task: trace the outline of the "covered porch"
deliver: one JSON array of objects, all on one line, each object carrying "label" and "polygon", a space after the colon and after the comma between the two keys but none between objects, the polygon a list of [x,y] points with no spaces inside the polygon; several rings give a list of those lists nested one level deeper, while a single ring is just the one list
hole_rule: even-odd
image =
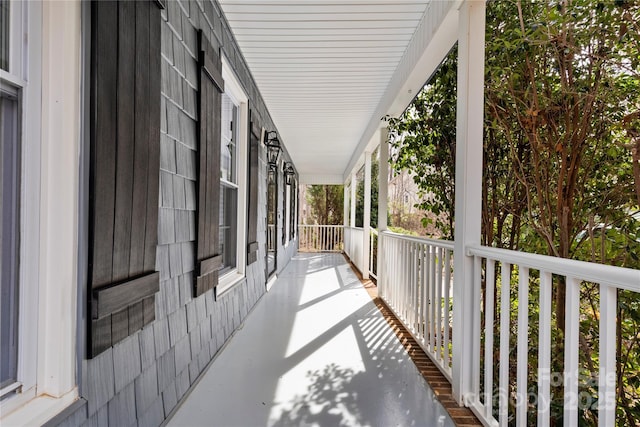
[{"label": "covered porch", "polygon": [[[485,38],[485,1],[407,1],[400,6],[389,2],[356,2],[358,7],[331,2],[320,5],[277,4],[228,0],[220,2],[268,105],[302,184],[344,185],[344,225],[298,226],[299,248],[344,252],[364,277],[377,279],[379,295],[450,382],[456,402],[471,409],[484,425],[550,425],[560,417],[565,425],[576,426],[585,407],[596,411],[598,426],[616,425],[616,298],[620,290],[640,292],[640,271],[487,247],[481,244]],[[457,67],[455,185],[455,237],[450,241],[408,237],[387,230],[388,127],[383,117],[401,114],[456,43],[458,48]],[[581,331],[580,290],[584,285],[597,288],[598,362],[587,376],[579,369]],[[555,373],[552,363],[552,293],[557,286],[567,286],[562,344],[562,369]],[[379,150],[378,223],[371,223],[372,152]],[[364,225],[356,227],[356,174],[362,169],[364,174]],[[561,408],[552,408],[552,396],[562,396]],[[588,382],[596,397],[583,392]],[[531,346],[530,335],[540,337]]]},{"label": "covered porch", "polygon": [[301,253],[294,257],[272,285],[268,293],[258,302],[241,327],[231,338],[170,420],[167,426],[206,425],[215,418],[217,426],[295,426],[306,425],[329,426],[454,426],[454,422],[423,377],[392,329],[342,254],[334,253]]}]

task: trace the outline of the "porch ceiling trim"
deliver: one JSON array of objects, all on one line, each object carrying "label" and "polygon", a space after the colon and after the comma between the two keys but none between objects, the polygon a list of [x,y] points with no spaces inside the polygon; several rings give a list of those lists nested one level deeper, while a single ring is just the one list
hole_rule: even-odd
[{"label": "porch ceiling trim", "polygon": [[458,9],[462,1],[420,0],[316,0],[303,2],[299,0],[218,0],[228,23],[262,95],[283,143],[303,180],[316,183],[344,183],[366,150],[372,150],[379,142],[375,132],[384,124],[382,119],[386,114],[397,115],[404,110],[457,40]]},{"label": "porch ceiling trim", "polygon": [[397,116],[404,111],[421,89],[457,41],[458,19],[458,10],[463,1],[430,1],[428,8],[414,34],[388,85],[382,98],[363,133],[357,146],[344,172],[343,181],[348,179],[352,171],[362,163],[361,157],[367,148],[371,149],[379,144],[378,138],[374,138],[375,133],[383,124],[382,118],[386,115]]},{"label": "porch ceiling trim", "polygon": [[325,175],[317,174],[318,175],[310,174],[300,174],[299,178],[301,184],[314,185],[340,185],[344,184],[343,176],[340,174],[329,175]]}]

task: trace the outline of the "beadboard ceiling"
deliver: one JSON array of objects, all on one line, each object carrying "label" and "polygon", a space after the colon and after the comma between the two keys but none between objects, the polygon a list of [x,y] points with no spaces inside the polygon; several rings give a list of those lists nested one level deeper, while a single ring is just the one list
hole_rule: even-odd
[{"label": "beadboard ceiling", "polygon": [[[226,18],[263,96],[273,119],[303,182],[314,183],[342,183],[357,163],[362,152],[374,137],[384,114],[402,111],[428,77],[429,67],[416,73],[416,67],[455,2],[416,0],[219,0]],[[453,42],[449,36],[441,50],[446,53]]]}]

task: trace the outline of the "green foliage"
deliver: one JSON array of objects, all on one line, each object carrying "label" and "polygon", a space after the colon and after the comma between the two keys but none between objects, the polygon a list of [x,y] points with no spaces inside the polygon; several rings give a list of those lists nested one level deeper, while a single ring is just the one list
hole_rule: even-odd
[{"label": "green foliage", "polygon": [[405,229],[401,227],[393,226],[389,226],[388,229],[392,232],[405,235],[416,236],[420,236],[417,232],[410,230]]},{"label": "green foliage", "polygon": [[344,187],[341,185],[309,185],[307,188],[307,201],[311,210],[311,219],[312,223],[323,225],[338,225],[343,224]]},{"label": "green foliage", "polygon": [[[640,269],[640,220],[631,216],[640,204],[640,58],[640,3],[636,1],[596,2],[588,0],[558,1],[496,1],[487,2],[487,33],[485,50],[485,103],[482,240],[487,245]],[[416,207],[435,213],[445,237],[453,236],[455,156],[456,66],[454,49],[403,116],[389,119],[393,169],[411,169],[424,200]],[[640,300],[634,292],[618,291],[618,338],[618,425],[636,425],[640,417]],[[580,363],[582,372],[598,372],[599,293],[597,286],[584,282],[581,288]],[[554,276],[552,371],[562,372],[563,360],[565,280]],[[532,275],[529,298],[530,347],[536,348],[538,311],[539,279]],[[553,424],[562,425],[562,387],[557,387],[552,405]],[[598,424],[596,407],[582,407],[580,425]],[[581,382],[581,392],[593,397],[597,396],[597,384],[587,374]],[[517,277],[512,277],[512,321],[517,314]],[[535,392],[536,373],[532,370],[528,381]],[[529,363],[535,367],[538,356],[530,354]]]},{"label": "green foliage", "polygon": [[[378,223],[378,188],[379,162],[376,156],[372,155],[371,168],[371,198],[370,221],[370,226],[377,229]],[[364,205],[365,191],[364,178],[358,181],[356,188],[356,220],[355,227],[363,227],[364,219]]]},{"label": "green foliage", "polygon": [[544,253],[571,258],[576,250],[576,238],[584,229],[593,213],[621,218],[632,199],[633,183],[630,154],[622,145],[624,134],[619,131],[621,118],[628,112],[630,102],[638,107],[638,77],[623,70],[629,58],[638,58],[637,46],[620,40],[619,33],[622,15],[626,9],[610,3],[595,4],[590,1],[559,2],[551,4],[544,2],[510,2],[500,1],[489,4],[487,15],[487,31],[490,36],[486,49],[486,68],[487,132],[497,134],[510,148],[512,172],[525,189],[527,224],[544,243]]},{"label": "green foliage", "polygon": [[419,209],[433,213],[437,227],[441,230],[444,238],[453,239],[455,158],[457,49],[454,49],[443,62],[434,76],[418,95],[409,108],[398,118],[388,117],[391,152],[391,165],[396,170],[408,169],[413,172],[413,178],[418,187],[422,201],[415,206]]}]

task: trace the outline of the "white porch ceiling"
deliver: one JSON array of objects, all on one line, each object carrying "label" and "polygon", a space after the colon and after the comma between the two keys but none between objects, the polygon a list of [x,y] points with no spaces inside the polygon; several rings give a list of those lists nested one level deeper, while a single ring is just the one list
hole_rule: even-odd
[{"label": "white porch ceiling", "polygon": [[380,125],[382,116],[402,112],[455,41],[455,28],[442,22],[458,20],[451,13],[456,2],[417,0],[219,0],[227,20],[261,92],[283,141],[304,183],[343,183],[366,147],[377,142],[371,141]]}]

